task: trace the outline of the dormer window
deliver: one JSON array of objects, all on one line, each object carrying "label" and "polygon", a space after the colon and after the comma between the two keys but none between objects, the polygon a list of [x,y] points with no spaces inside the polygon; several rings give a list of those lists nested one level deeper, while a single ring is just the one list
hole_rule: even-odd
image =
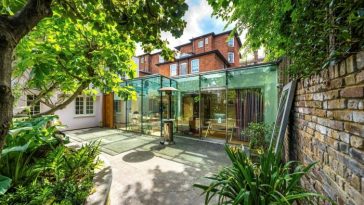
[{"label": "dormer window", "polygon": [[159,63],[164,63],[165,62],[164,58],[160,55],[159,56]]},{"label": "dormer window", "polygon": [[202,48],[204,43],[203,39],[202,41],[201,39],[198,43],[198,48]]},{"label": "dormer window", "polygon": [[232,39],[229,39],[227,43],[229,47],[234,47],[234,38],[230,38]]}]

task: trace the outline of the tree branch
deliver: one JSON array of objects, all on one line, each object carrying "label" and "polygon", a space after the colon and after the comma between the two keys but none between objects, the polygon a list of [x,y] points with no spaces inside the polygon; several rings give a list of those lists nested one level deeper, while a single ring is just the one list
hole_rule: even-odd
[{"label": "tree branch", "polygon": [[70,72],[69,71],[65,65],[64,65],[59,57],[57,57],[57,61],[61,66],[61,67],[65,73],[76,79],[81,82],[82,81],[84,80],[80,77],[75,75]]},{"label": "tree branch", "polygon": [[73,94],[65,101],[61,104],[58,105],[45,112],[34,115],[32,116],[37,117],[43,115],[53,114],[56,111],[64,108],[73,101],[76,97],[82,93],[82,91],[88,87],[90,83],[90,81],[85,81],[81,83],[81,84]]},{"label": "tree branch", "polygon": [[11,27],[12,33],[14,37],[15,43],[18,43],[22,37],[23,37],[28,33],[44,18],[52,15],[51,5],[53,0],[28,0],[25,6],[19,11],[14,15],[9,17],[9,22]]},{"label": "tree branch", "polygon": [[[55,84],[51,85],[48,89],[44,90],[37,94],[37,95],[30,90],[27,91],[31,93],[31,94],[36,95],[36,97],[28,106],[32,107],[33,106],[37,103],[40,102],[52,108],[53,106],[46,103],[42,100],[43,97],[54,90],[55,89],[57,88],[58,84],[59,83],[53,83]],[[25,112],[26,109],[24,109],[17,113],[17,114]]]}]

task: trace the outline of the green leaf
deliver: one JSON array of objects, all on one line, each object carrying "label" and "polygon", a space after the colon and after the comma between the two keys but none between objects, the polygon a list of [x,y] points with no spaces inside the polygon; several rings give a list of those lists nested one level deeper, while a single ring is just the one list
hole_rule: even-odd
[{"label": "green leaf", "polygon": [[0,176],[0,195],[1,195],[5,194],[7,190],[11,187],[11,182],[13,181],[9,178],[5,176],[1,175]]},{"label": "green leaf", "polygon": [[25,152],[28,148],[31,142],[29,142],[21,146],[16,146],[8,148],[3,149],[1,154],[2,156],[2,157],[7,155],[8,154],[12,152]]}]

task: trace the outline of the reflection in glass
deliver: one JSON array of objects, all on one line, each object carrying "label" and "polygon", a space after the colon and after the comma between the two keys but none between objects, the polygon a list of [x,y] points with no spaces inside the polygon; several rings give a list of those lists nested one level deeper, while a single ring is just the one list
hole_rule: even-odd
[{"label": "reflection in glass", "polygon": [[143,112],[142,116],[143,122],[143,133],[151,135],[160,136],[160,125],[161,127],[160,120],[161,116],[160,115],[160,93],[157,91],[159,90],[161,85],[160,83],[160,79],[159,77],[155,77],[153,78],[148,78],[143,80]]},{"label": "reflection in glass", "polygon": [[223,88],[219,89],[213,89],[205,90],[201,92],[201,119],[202,135],[205,137],[220,139],[225,140],[226,134],[226,94],[226,90]]}]

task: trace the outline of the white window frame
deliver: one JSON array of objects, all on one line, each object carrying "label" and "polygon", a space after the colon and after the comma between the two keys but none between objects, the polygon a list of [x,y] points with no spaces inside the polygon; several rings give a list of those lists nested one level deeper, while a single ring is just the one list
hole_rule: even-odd
[{"label": "white window frame", "polygon": [[199,40],[198,43],[198,48],[202,48],[204,44],[204,40]]},{"label": "white window frame", "polygon": [[[95,101],[94,101],[92,96],[77,96],[75,100],[74,101],[74,113],[76,117],[93,116],[95,116]],[[82,113],[78,113],[77,115],[77,101],[78,99],[82,99],[82,104],[79,105],[82,105]],[[87,113],[91,110],[89,108],[90,106],[89,102],[93,103],[91,104],[92,108],[92,113]]]},{"label": "white window frame", "polygon": [[208,38],[205,38],[205,43],[207,46],[208,42]]},{"label": "white window frame", "polygon": [[[191,61],[191,73],[199,73],[199,59],[194,59],[192,60]],[[194,63],[197,62],[197,64]],[[196,69],[197,66],[197,71]]]},{"label": "white window frame", "polygon": [[141,63],[144,63],[144,57],[141,57]]},{"label": "white window frame", "polygon": [[159,63],[164,63],[165,62],[164,58],[160,55],[159,56]]},{"label": "white window frame", "polygon": [[229,47],[234,47],[234,38],[230,38],[232,39],[229,39],[227,43]]},{"label": "white window frame", "polygon": [[[188,74],[187,63],[182,63],[181,62],[180,67],[179,71],[180,69],[180,75],[187,75]],[[182,66],[185,66],[185,71],[187,72],[183,73],[182,74],[182,69],[183,71]]]},{"label": "white window frame", "polygon": [[177,64],[171,64],[170,67],[170,76],[177,76]]},{"label": "white window frame", "polygon": [[[31,106],[30,105],[32,102],[36,97],[35,95],[29,94],[30,95],[26,95],[26,103],[28,107],[29,105],[30,111],[30,115],[32,115],[39,114],[40,112],[40,102],[38,101],[35,105]],[[30,96],[33,99],[29,99]]]},{"label": "white window frame", "polygon": [[[234,57],[234,52],[228,52],[228,62],[230,63],[234,63],[234,59],[235,55]],[[232,58],[230,58],[230,55],[232,55]]]}]

